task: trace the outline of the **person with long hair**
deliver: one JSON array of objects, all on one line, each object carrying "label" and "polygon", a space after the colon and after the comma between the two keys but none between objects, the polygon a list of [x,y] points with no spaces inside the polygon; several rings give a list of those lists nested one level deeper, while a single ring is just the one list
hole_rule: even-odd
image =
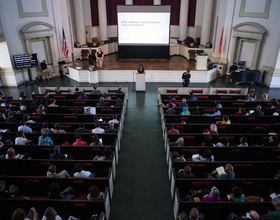
[{"label": "person with long hair", "polygon": [[33,206],[32,209],[31,207],[29,213],[25,216],[25,220],[36,220],[39,219],[37,220],[41,219],[39,218],[39,214]]},{"label": "person with long hair", "polygon": [[27,95],[26,97],[25,92],[21,92],[19,98],[19,100],[28,100]]},{"label": "person with long hair", "polygon": [[98,48],[98,49],[95,55],[96,57],[96,63],[98,68],[101,68],[103,64],[104,54],[101,49],[102,48]]},{"label": "person with long hair", "polygon": [[43,220],[62,220],[62,219],[58,214],[57,216],[57,212],[52,208],[54,207],[48,207],[45,211],[44,215],[42,219]]},{"label": "person with long hair", "polygon": [[44,130],[38,140],[38,145],[52,145],[54,144],[51,138],[48,136],[49,134],[47,130]]},{"label": "person with long hair", "polygon": [[16,209],[13,213],[11,220],[24,220],[26,215],[25,211],[21,208],[17,208],[19,209]]},{"label": "person with long hair", "polygon": [[92,146],[103,146],[102,142],[99,141],[99,136],[97,135],[93,135],[91,144],[89,145]]},{"label": "person with long hair", "polygon": [[79,197],[82,196],[71,187],[67,187],[64,191],[60,192],[59,185],[57,182],[53,182],[50,186],[50,190],[49,194],[47,198],[50,199],[70,199],[75,197]]},{"label": "person with long hair", "polygon": [[193,172],[192,174],[192,170],[190,166],[185,166],[184,169],[180,169],[177,174],[177,178],[195,178],[195,176]]},{"label": "person with long hair", "polygon": [[145,70],[143,65],[141,63],[139,66],[139,70],[138,68],[137,73],[145,73]]},{"label": "person with long hair", "polygon": [[93,65],[94,58],[94,54],[92,50],[93,49],[89,49],[88,54],[88,59],[89,67],[92,67]]},{"label": "person with long hair", "polygon": [[46,114],[45,111],[45,107],[43,105],[39,105],[36,113],[39,114]]},{"label": "person with long hair", "polygon": [[89,189],[89,194],[87,195],[87,199],[90,201],[103,200],[105,196],[106,195],[102,192],[100,192],[100,189],[94,185],[91,185]]}]

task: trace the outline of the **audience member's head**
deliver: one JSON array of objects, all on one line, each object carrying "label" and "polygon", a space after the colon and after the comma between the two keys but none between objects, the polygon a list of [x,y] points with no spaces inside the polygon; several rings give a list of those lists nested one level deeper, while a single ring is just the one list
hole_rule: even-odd
[{"label": "audience member's head", "polygon": [[109,122],[109,127],[110,129],[114,129],[114,122],[112,121]]},{"label": "audience member's head", "polygon": [[169,103],[168,106],[169,108],[173,108],[173,107],[172,103]]},{"label": "audience member's head", "polygon": [[254,220],[259,220],[259,215],[256,211],[252,210],[249,212],[249,214],[251,219]]},{"label": "audience member's head", "polygon": [[98,128],[100,127],[100,123],[98,121],[95,123],[95,127]]},{"label": "audience member's head", "polygon": [[234,187],[233,189],[233,193],[235,198],[241,198],[243,193],[243,191],[241,187]]},{"label": "audience member's head", "polygon": [[96,198],[100,195],[100,191],[99,188],[94,185],[91,185],[89,189],[90,197],[92,198]]},{"label": "audience member's head", "polygon": [[185,166],[184,169],[184,176],[187,177],[191,177],[192,175],[192,170],[190,166]]},{"label": "audience member's head", "polygon": [[212,136],[208,134],[204,136],[204,146],[212,146],[213,145],[212,142]]},{"label": "audience member's head", "polygon": [[243,144],[247,142],[247,137],[244,136],[240,138],[240,143],[244,143]]},{"label": "audience member's head", "polygon": [[54,126],[54,129],[59,130],[60,130],[61,126],[60,123],[56,123]]},{"label": "audience member's head", "polygon": [[271,201],[275,208],[278,209],[280,208],[280,201],[278,197],[274,197],[276,198],[272,199],[272,201]]},{"label": "audience member's head", "polygon": [[21,208],[17,208],[19,209],[16,209],[13,213],[11,220],[24,220],[26,215],[25,211]]},{"label": "audience member's head", "polygon": [[221,141],[221,143],[227,147],[229,142],[228,139],[228,137],[226,136],[222,136]]},{"label": "audience member's head", "polygon": [[215,186],[213,187],[212,188],[209,195],[212,199],[217,199],[220,195],[219,191]]},{"label": "audience member's head", "polygon": [[194,108],[194,112],[199,112],[199,106],[195,106]]},{"label": "audience member's head", "polygon": [[223,119],[223,120],[227,122],[229,119],[229,117],[228,116],[224,116]]},{"label": "audience member's head", "polygon": [[83,169],[82,165],[80,164],[82,163],[77,163],[76,162],[75,167],[76,172],[81,172]]},{"label": "audience member's head", "polygon": [[100,97],[100,101],[101,103],[104,102],[104,97]]},{"label": "audience member's head", "polygon": [[44,214],[47,220],[55,220],[57,215],[56,211],[52,208],[54,207],[48,207],[45,211],[45,213]]},{"label": "audience member's head", "polygon": [[230,164],[226,164],[225,169],[225,173],[228,175],[230,175],[234,173],[234,169],[232,165]]},{"label": "audience member's head", "polygon": [[12,118],[14,115],[14,113],[13,112],[9,112],[8,115],[8,117]]},{"label": "audience member's head", "polygon": [[76,140],[80,140],[81,138],[81,134],[76,134],[75,136]]},{"label": "audience member's head", "polygon": [[113,153],[111,147],[106,147],[103,151],[103,156],[104,156],[106,160],[112,159],[113,155]]},{"label": "audience member's head", "polygon": [[60,153],[60,147],[59,146],[55,146],[54,149],[55,154],[56,153]]},{"label": "audience member's head", "polygon": [[4,181],[0,181],[0,191],[3,191],[5,187],[5,182]]},{"label": "audience member's head", "polygon": [[15,151],[13,147],[10,147],[7,151],[7,159],[16,159],[16,156]]},{"label": "audience member's head", "polygon": [[182,103],[186,103],[187,100],[184,98],[182,99]]},{"label": "audience member's head", "polygon": [[210,161],[212,161],[211,155],[212,157],[212,151],[209,149],[205,149],[205,150],[202,155],[202,157],[208,159]]},{"label": "audience member's head", "polygon": [[83,129],[84,128],[84,124],[85,123],[81,122],[80,121],[79,128]]},{"label": "audience member's head", "polygon": [[44,122],[42,125],[43,128],[48,128],[49,126],[47,122]]},{"label": "audience member's head", "polygon": [[190,215],[189,215],[192,220],[197,220],[199,216],[199,212],[197,208],[192,208],[190,211]]},{"label": "audience member's head", "polygon": [[174,124],[171,122],[169,125],[170,130],[173,130],[174,128]]},{"label": "audience member's head", "polygon": [[53,174],[54,173],[55,173],[57,169],[55,165],[53,165],[53,164],[49,166],[48,171]]},{"label": "audience member's head", "polygon": [[217,132],[217,128],[216,124],[212,123],[210,126],[210,130],[215,132],[216,130]]},{"label": "audience member's head", "polygon": [[256,107],[256,111],[261,111],[261,105],[257,105]]},{"label": "audience member's head", "polygon": [[41,135],[44,140],[46,137],[48,137],[49,133],[47,130],[44,130]]}]

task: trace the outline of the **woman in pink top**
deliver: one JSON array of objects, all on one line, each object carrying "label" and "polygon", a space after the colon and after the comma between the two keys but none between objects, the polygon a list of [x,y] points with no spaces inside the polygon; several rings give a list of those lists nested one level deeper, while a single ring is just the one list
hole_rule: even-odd
[{"label": "woman in pink top", "polygon": [[203,130],[203,134],[218,134],[218,132],[216,124],[211,123],[213,124],[210,125],[210,129],[207,128]]},{"label": "woman in pink top", "polygon": [[197,190],[193,190],[191,189],[190,191],[193,197],[197,196],[203,201],[220,201],[220,196],[219,191],[214,185],[211,190],[209,194],[209,190],[205,188],[206,189]]},{"label": "woman in pink top", "polygon": [[180,134],[179,130],[175,129],[174,130],[174,126],[173,123],[171,123],[169,124],[170,130],[169,129],[168,134]]}]

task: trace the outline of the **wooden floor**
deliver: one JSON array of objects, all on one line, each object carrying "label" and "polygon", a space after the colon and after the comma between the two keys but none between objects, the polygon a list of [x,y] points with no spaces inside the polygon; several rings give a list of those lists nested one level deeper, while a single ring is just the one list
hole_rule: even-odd
[{"label": "wooden floor", "polygon": [[[189,61],[185,58],[181,56],[177,55],[171,56],[170,60],[163,59],[165,60],[153,59],[125,59],[117,60],[117,55],[116,53],[114,54],[106,55],[104,58],[104,62],[105,66],[104,66],[100,69],[107,70],[137,70],[140,64],[144,64],[143,65],[146,70],[185,70],[188,68],[191,70],[195,70],[196,63],[197,62],[193,60]],[[88,61],[86,60],[76,60],[75,62],[75,66],[79,66],[84,70],[88,70]],[[98,69],[94,63],[94,70]]]}]

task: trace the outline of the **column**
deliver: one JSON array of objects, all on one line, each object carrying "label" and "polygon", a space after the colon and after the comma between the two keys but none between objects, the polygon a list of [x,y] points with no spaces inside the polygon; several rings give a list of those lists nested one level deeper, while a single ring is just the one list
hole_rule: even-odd
[{"label": "column", "polygon": [[98,0],[98,6],[99,22],[99,23],[100,40],[103,41],[104,41],[108,40],[107,25],[107,20],[106,5],[106,1],[104,0]]},{"label": "column", "polygon": [[187,35],[187,31],[188,17],[188,12],[189,0],[182,0],[181,2],[180,11],[179,28],[179,40],[182,41],[186,39]]},{"label": "column", "polygon": [[133,0],[125,0],[125,5],[133,5]]},{"label": "column", "polygon": [[161,0],[154,0],[154,5],[161,5]]},{"label": "column", "polygon": [[85,24],[84,21],[83,8],[82,1],[83,0],[74,0],[75,19],[76,29],[76,31],[77,41],[80,42],[81,45],[86,44]]},{"label": "column", "polygon": [[236,50],[237,38],[236,36],[232,36],[232,40],[231,53],[229,59],[229,63],[230,67],[234,62],[236,62],[235,58],[236,56]]},{"label": "column", "polygon": [[204,45],[208,42],[209,42],[210,38],[211,20],[212,16],[213,0],[206,0],[204,3],[203,18],[202,22],[201,37],[201,44]]},{"label": "column", "polygon": [[257,69],[257,66],[260,53],[261,46],[262,42],[261,40],[257,40],[255,47],[253,58],[251,66],[251,68],[256,69]]}]

